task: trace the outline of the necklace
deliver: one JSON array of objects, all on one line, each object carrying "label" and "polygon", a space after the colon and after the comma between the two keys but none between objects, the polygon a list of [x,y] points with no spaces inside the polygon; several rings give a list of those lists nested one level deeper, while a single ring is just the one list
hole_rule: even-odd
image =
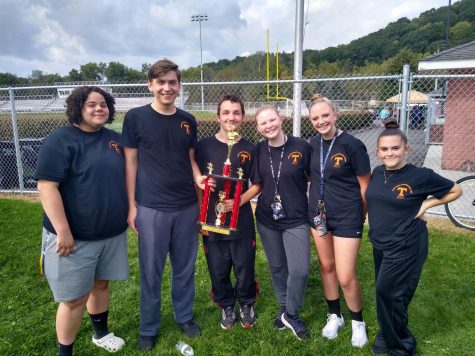
[{"label": "necklace", "polygon": [[384,182],[385,185],[391,177],[398,172],[401,168],[398,169],[394,171],[390,174],[387,177],[386,174],[386,169],[383,168]]}]

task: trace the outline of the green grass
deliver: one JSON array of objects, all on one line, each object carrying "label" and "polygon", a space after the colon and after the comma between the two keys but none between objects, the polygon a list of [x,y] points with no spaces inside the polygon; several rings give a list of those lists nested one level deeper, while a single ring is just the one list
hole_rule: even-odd
[{"label": "green grass", "polygon": [[[338,338],[332,341],[325,340],[319,335],[325,321],[326,309],[313,248],[311,271],[302,317],[312,334],[311,340],[305,342],[299,341],[288,331],[275,331],[272,326],[273,317],[278,307],[274,297],[265,256],[258,240],[256,263],[256,274],[261,286],[261,294],[256,307],[258,317],[256,326],[251,331],[238,326],[232,331],[223,331],[219,325],[219,311],[209,299],[210,283],[201,243],[196,270],[196,292],[195,313],[196,319],[203,329],[202,336],[195,340],[186,340],[174,321],[170,298],[169,264],[164,279],[162,311],[162,324],[158,343],[151,354],[160,355],[179,354],[173,349],[176,342],[181,339],[192,345],[197,355],[371,355],[369,345],[360,350],[350,346],[351,329],[347,323]],[[47,283],[39,278],[37,268],[41,237],[41,205],[37,203],[1,198],[0,203],[0,301],[0,355],[54,355],[56,344],[54,325],[56,307]],[[475,234],[459,230],[450,233],[439,230],[430,230],[430,251],[419,287],[410,308],[410,326],[418,341],[419,355],[475,355],[475,294],[473,286],[475,279]],[[122,354],[129,355],[140,355],[136,350],[138,331],[138,301],[139,297],[138,276],[137,241],[135,236],[129,235],[129,253],[131,276],[129,281],[111,283],[110,328],[126,340],[126,347]],[[374,339],[377,329],[374,298],[373,264],[370,245],[365,234],[359,260],[359,273],[363,292],[365,318],[371,343]],[[92,326],[86,315],[75,345],[75,355],[108,355],[106,351],[100,350],[91,344]],[[345,309],[344,315],[348,320],[348,314]]]}]

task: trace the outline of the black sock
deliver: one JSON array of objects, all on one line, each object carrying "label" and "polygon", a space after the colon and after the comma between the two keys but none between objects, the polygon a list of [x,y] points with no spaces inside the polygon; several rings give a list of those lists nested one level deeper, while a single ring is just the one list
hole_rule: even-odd
[{"label": "black sock", "polygon": [[362,309],[358,312],[353,312],[352,310],[348,309],[350,314],[351,320],[359,321],[361,322],[363,321],[362,310]]},{"label": "black sock", "polygon": [[109,334],[108,325],[108,309],[107,311],[97,314],[89,314],[92,322],[95,333],[94,338],[99,339],[103,337],[108,334]]},{"label": "black sock", "polygon": [[339,317],[341,317],[340,302],[339,297],[338,299],[332,300],[326,300],[328,305],[329,313],[330,314],[335,314]]},{"label": "black sock", "polygon": [[64,345],[58,342],[58,356],[70,356],[74,355],[72,354],[74,342],[72,344],[68,345]]}]

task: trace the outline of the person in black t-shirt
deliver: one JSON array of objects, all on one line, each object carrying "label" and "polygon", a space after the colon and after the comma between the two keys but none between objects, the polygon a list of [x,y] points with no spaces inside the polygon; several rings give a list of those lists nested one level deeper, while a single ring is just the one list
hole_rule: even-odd
[{"label": "person in black t-shirt", "polygon": [[193,305],[195,294],[195,264],[198,244],[196,228],[198,209],[195,183],[203,188],[206,177],[202,177],[195,160],[195,149],[197,138],[197,126],[195,118],[190,114],[175,107],[174,102],[180,91],[180,73],[177,64],[163,58],[151,66],[148,73],[148,87],[154,96],[152,104],[132,109],[125,115],[121,141],[124,147],[126,162],[126,179],[129,204],[128,222],[131,229],[139,234],[140,296],[140,335],[138,347],[142,351],[149,351],[154,347],[160,326],[161,308],[161,283],[167,257],[169,254],[172,267],[172,299],[175,320],[181,327],[187,337],[199,337],[200,328],[193,319]]},{"label": "person in black t-shirt", "polygon": [[363,347],[367,342],[366,326],[363,320],[361,290],[356,273],[356,266],[361,240],[366,212],[364,195],[370,176],[370,163],[366,148],[362,142],[346,132],[336,127],[337,114],[334,103],[318,94],[313,97],[309,110],[312,126],[320,134],[309,140],[312,147],[311,170],[311,184],[309,192],[309,216],[313,238],[318,253],[322,283],[329,310],[326,324],[322,331],[322,335],[330,340],[337,337],[339,330],[345,323],[340,311],[339,292],[339,283],[342,288],[352,321],[352,346]]},{"label": "person in black t-shirt", "polygon": [[[231,171],[230,177],[238,178],[237,169],[242,167],[246,182],[243,186],[240,204],[237,226],[237,233],[228,235],[202,231],[203,243],[212,285],[212,300],[221,308],[221,327],[226,330],[232,329],[236,321],[235,302],[239,301],[239,312],[241,325],[246,328],[251,328],[254,324],[256,319],[254,306],[258,293],[258,286],[254,276],[255,250],[256,245],[254,221],[250,201],[254,197],[260,192],[260,186],[257,174],[256,148],[253,144],[238,135],[230,152]],[[220,174],[228,154],[228,133],[239,129],[244,118],[244,105],[241,99],[234,95],[225,95],[220,100],[217,111],[217,119],[220,125],[220,130],[215,135],[199,141],[197,147],[197,161],[201,170],[205,171],[208,163],[212,163],[216,173]],[[207,216],[213,221],[216,217],[215,208],[218,194],[211,194],[209,203]],[[232,212],[233,200],[225,200],[225,212]],[[215,192],[223,191],[224,181],[218,179],[216,183]],[[234,196],[235,182],[232,180],[229,196]],[[235,283],[233,287],[231,280],[231,270],[235,271]],[[232,214],[226,214],[226,227]],[[253,186],[248,187],[249,180]]]},{"label": "person in black t-shirt", "polygon": [[423,265],[428,254],[428,234],[424,214],[429,208],[450,202],[458,198],[462,193],[460,187],[453,182],[437,174],[430,169],[418,167],[406,163],[406,154],[409,149],[406,135],[399,129],[396,120],[391,120],[385,123],[385,128],[378,138],[376,152],[383,164],[374,169],[366,194],[368,206],[369,238],[373,245],[373,253],[375,268],[377,312],[379,327],[379,331],[371,350],[376,354],[401,355],[413,355],[416,351],[416,340],[408,328],[408,307],[418,285]]},{"label": "person in black t-shirt", "polygon": [[39,195],[44,211],[43,219],[42,266],[55,299],[59,304],[56,317],[56,330],[59,346],[58,355],[72,355],[73,347],[86,308],[90,315],[95,333],[91,340],[94,344],[111,352],[117,351],[125,345],[124,340],[108,330],[109,280],[123,280],[128,278],[129,272],[127,252],[127,198],[126,194],[124,153],[119,144],[119,134],[103,126],[114,119],[114,100],[111,95],[100,88],[92,86],[77,87],[66,100],[66,115],[71,125],[56,129],[45,140],[40,150],[35,177],[38,182]]},{"label": "person in black t-shirt", "polygon": [[256,208],[256,216],[257,226],[269,265],[275,294],[280,306],[280,310],[274,321],[274,326],[278,329],[290,328],[298,339],[308,339],[310,335],[304,323],[299,317],[303,302],[309,270],[310,256],[310,243],[307,210],[308,205],[307,192],[311,151],[311,147],[307,141],[299,138],[284,134],[282,127],[283,120],[274,106],[266,105],[257,110],[255,115],[257,130],[266,140],[262,141],[257,145],[258,155],[258,171],[262,189]]}]

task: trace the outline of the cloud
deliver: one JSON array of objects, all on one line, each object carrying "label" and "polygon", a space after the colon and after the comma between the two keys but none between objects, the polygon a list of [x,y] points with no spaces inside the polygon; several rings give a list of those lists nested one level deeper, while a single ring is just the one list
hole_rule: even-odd
[{"label": "cloud", "polygon": [[[200,65],[200,50],[199,23],[191,21],[191,16],[197,14],[207,14],[209,20],[201,23],[203,56],[204,63],[264,51],[266,47],[266,31],[270,30],[270,47],[273,52],[278,44],[280,51],[290,52],[294,51],[295,11],[295,2],[286,0],[206,0],[199,3],[194,0],[31,0],[1,0],[0,5],[0,72],[8,72],[27,77],[35,68],[47,73],[67,74],[72,68],[79,69],[80,65],[90,62],[120,62],[132,68],[140,69],[142,63],[151,63],[160,58],[166,57],[175,61],[183,68]],[[367,0],[360,2],[349,0],[334,1],[328,0],[306,0],[305,7],[306,22],[304,48],[319,49],[346,43],[382,28],[387,24],[401,17],[412,18],[429,9],[447,5],[447,0],[381,0]]]}]

